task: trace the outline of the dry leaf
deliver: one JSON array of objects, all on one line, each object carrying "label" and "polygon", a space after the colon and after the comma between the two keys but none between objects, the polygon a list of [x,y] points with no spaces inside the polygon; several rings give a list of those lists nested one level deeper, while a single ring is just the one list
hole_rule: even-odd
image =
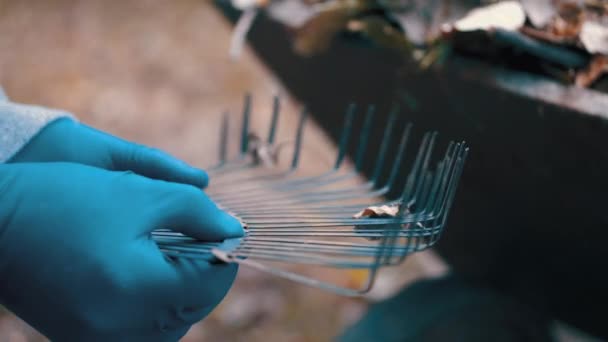
[{"label": "dry leaf", "polygon": [[299,54],[303,56],[310,56],[318,54],[326,50],[330,45],[336,35],[346,29],[348,22],[364,11],[370,8],[373,4],[365,0],[352,1],[350,0],[334,0],[328,2],[319,4],[315,6],[315,15],[310,18],[305,24],[296,31],[296,38],[294,44],[294,50]]},{"label": "dry leaf", "polygon": [[366,208],[353,216],[353,218],[359,219],[362,218],[367,218],[390,217],[394,217],[398,214],[399,210],[399,205],[395,204],[393,205],[371,206]]},{"label": "dry leaf", "polygon": [[521,0],[522,5],[528,18],[534,27],[539,28],[543,28],[547,26],[550,22],[557,14],[557,10],[552,0]]},{"label": "dry leaf", "polygon": [[282,148],[287,146],[294,142],[290,141],[287,141],[276,144],[269,144],[254,133],[249,133],[248,138],[248,151],[249,155],[252,159],[252,162],[256,165],[262,165],[268,167],[274,167],[278,164],[279,160],[279,155]]},{"label": "dry leaf", "polygon": [[407,39],[405,33],[393,26],[389,21],[382,17],[378,16],[368,16],[363,18],[349,21],[347,24],[347,30],[353,32],[357,32],[371,41],[378,46],[396,51],[406,56],[410,56],[412,49],[411,43]]},{"label": "dry leaf", "polygon": [[305,0],[284,0],[280,1],[274,1],[266,9],[268,14],[272,19],[281,23],[289,28],[295,29],[301,27],[316,14],[314,7]]},{"label": "dry leaf", "polygon": [[[356,219],[367,218],[390,218],[395,217],[399,214],[400,206],[399,204],[390,204],[392,205],[373,206],[367,207],[352,217]],[[381,239],[383,234],[386,234],[387,224],[367,224],[365,225],[356,225],[355,230],[359,231],[363,234],[365,233],[376,232],[380,234],[381,236],[369,236],[365,238],[373,241]]]},{"label": "dry leaf", "polygon": [[231,2],[232,6],[240,10],[244,10],[262,7],[267,6],[270,0],[231,0]]},{"label": "dry leaf", "polygon": [[595,22],[585,22],[582,26],[579,38],[581,42],[585,48],[589,53],[596,54],[604,54],[608,55],[608,26]]},{"label": "dry leaf", "polygon": [[517,30],[524,25],[526,18],[522,5],[517,1],[506,1],[478,8],[472,10],[463,18],[455,22],[452,26],[455,30],[463,32],[482,30],[486,31],[493,29]]},{"label": "dry leaf", "polygon": [[580,32],[585,19],[585,13],[582,7],[580,7],[577,3],[571,2],[566,2],[558,4],[558,14],[551,23],[549,28],[552,33],[558,36],[574,38],[578,37],[579,32]]},{"label": "dry leaf", "polygon": [[575,81],[575,85],[582,87],[588,87],[600,78],[603,74],[608,73],[608,56],[598,55],[593,57],[587,68],[577,73]]}]

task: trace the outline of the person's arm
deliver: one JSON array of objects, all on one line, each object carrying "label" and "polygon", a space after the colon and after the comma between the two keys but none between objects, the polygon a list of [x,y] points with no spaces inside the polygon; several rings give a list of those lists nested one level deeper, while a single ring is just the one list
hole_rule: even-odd
[{"label": "person's arm", "polygon": [[19,104],[11,102],[0,86],[0,163],[6,162],[20,150],[35,136],[45,127],[54,121],[62,118],[74,120],[74,116],[69,113],[64,111],[35,106]]}]

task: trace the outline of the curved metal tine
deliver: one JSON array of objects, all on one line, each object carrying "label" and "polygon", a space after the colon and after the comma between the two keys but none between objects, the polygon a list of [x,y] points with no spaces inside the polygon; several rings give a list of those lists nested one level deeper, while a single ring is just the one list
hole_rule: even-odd
[{"label": "curved metal tine", "polygon": [[220,183],[221,191],[218,195],[220,197],[237,196],[242,197],[247,193],[267,192],[269,188],[279,188],[287,184],[298,181],[300,178],[289,177],[296,171],[300,159],[303,137],[303,131],[307,115],[305,108],[301,114],[296,134],[296,138],[294,142],[294,150],[291,163],[291,167],[285,171],[273,172],[262,167],[258,168],[259,172],[254,174],[249,173],[237,180],[232,178],[226,178],[222,180],[225,182],[217,182],[213,184]]},{"label": "curved metal tine", "polygon": [[218,167],[224,165],[227,159],[227,153],[229,125],[229,115],[226,111],[223,115],[221,129],[219,149],[219,163]]},{"label": "curved metal tine", "polygon": [[311,196],[303,198],[298,198],[295,196],[287,196],[279,198],[273,197],[270,199],[263,200],[263,204],[259,202],[254,202],[250,200],[236,203],[227,203],[220,201],[217,202],[236,211],[251,209],[255,208],[260,209],[271,209],[279,204],[283,208],[286,206],[298,206],[310,204],[316,204],[330,202],[334,202],[340,200],[351,200],[354,194],[359,200],[363,200],[367,198],[374,198],[386,193],[386,190],[379,190],[377,191],[340,193],[334,194]]},{"label": "curved metal tine", "polygon": [[[376,197],[384,194],[390,190],[392,184],[388,182],[383,186],[376,189],[370,188],[375,184],[372,182],[368,182],[362,185],[356,185],[343,188],[320,191],[310,191],[310,189],[305,189],[301,191],[294,190],[289,193],[273,193],[257,194],[240,198],[235,198],[228,201],[221,197],[216,200],[227,206],[235,206],[241,208],[244,203],[245,207],[251,206],[252,200],[256,202],[258,208],[261,201],[267,204],[285,204],[285,200],[290,200],[291,203],[305,203],[321,201],[333,201],[343,199],[349,199],[354,196],[365,197]],[[394,160],[393,171],[398,168],[401,158],[399,156]]]},{"label": "curved metal tine", "polygon": [[357,218],[341,216],[313,218],[297,218],[294,216],[287,220],[280,217],[278,219],[268,218],[248,219],[244,221],[250,229],[261,227],[262,228],[294,228],[317,227],[332,227],[344,225],[354,225],[361,226],[370,225],[377,226],[383,224],[406,224],[434,220],[439,214],[431,210],[430,212],[412,213],[405,213],[401,216],[393,218]]},{"label": "curved metal tine", "polygon": [[[357,186],[347,189],[343,189],[338,191],[334,190],[327,192],[311,192],[303,194],[299,194],[299,197],[306,197],[317,202],[317,196],[334,195],[339,193],[343,194],[332,200],[344,199],[347,196],[351,196],[357,194],[362,191],[368,190],[373,185],[375,181],[371,181],[366,184]],[[379,155],[376,172],[378,175],[384,163],[386,152],[390,138],[390,134],[397,113],[393,111],[386,128],[382,145]],[[351,117],[353,112],[351,109],[347,118],[340,146],[340,150],[336,164],[338,167],[341,163],[345,156],[352,118]],[[367,196],[379,196],[389,190],[387,188],[367,194]],[[359,153],[365,150],[366,141],[362,141],[358,148]],[[370,126],[364,125],[365,134],[369,134]],[[239,198],[240,202],[247,202],[251,200],[245,199],[239,194]],[[353,174],[340,176],[339,180],[343,180],[345,176],[351,176],[357,173],[355,169]],[[276,199],[278,195],[272,194],[268,194],[268,198]],[[317,182],[314,185],[318,187],[326,184]],[[302,183],[301,185],[306,186],[310,189],[310,185]],[[288,196],[293,199],[293,193]],[[324,197],[323,200],[327,200],[332,199]],[[336,179],[330,179],[331,182],[338,180]],[[370,118],[373,113],[368,112]],[[367,121],[371,123],[372,120]]]},{"label": "curved metal tine", "polygon": [[295,185],[299,183],[305,183],[301,186],[307,186],[308,181],[316,180],[320,177],[324,177],[332,175],[338,172],[341,167],[342,166],[347,152],[355,114],[356,112],[356,105],[352,102],[347,108],[345,115],[342,131],[340,135],[340,144],[339,142],[337,157],[333,168],[325,173],[315,176],[303,177],[300,179],[294,181],[289,185]]},{"label": "curved metal tine", "polygon": [[[422,183],[421,187],[424,189],[421,191],[423,194],[428,191],[428,187],[430,187],[431,186],[432,176],[430,171],[427,171],[421,178],[425,179]],[[414,236],[414,247],[417,251],[419,247],[420,249],[420,244],[421,240],[425,237],[416,236],[415,238]],[[421,225],[422,223],[420,222],[418,222],[413,224],[417,225]]]},{"label": "curved metal tine", "polygon": [[278,122],[280,109],[280,98],[277,94],[273,98],[272,115],[271,124],[269,130],[267,139],[267,143],[271,145],[274,144]]},{"label": "curved metal tine", "polygon": [[[336,200],[348,198],[351,196],[360,194],[369,197],[375,197],[380,196],[389,191],[395,178],[395,175],[398,171],[409,135],[411,125],[407,125],[399,145],[397,156],[393,162],[391,175],[384,186],[379,188],[374,191],[367,191],[377,183],[381,172],[385,163],[386,155],[392,132],[392,128],[396,119],[396,112],[393,111],[384,131],[384,137],[379,151],[377,165],[374,176],[370,181],[363,185],[359,185],[344,189],[324,191],[311,191],[295,194],[293,192],[288,194],[280,194],[266,193],[266,196],[257,197],[257,192],[255,200],[272,201],[284,203],[282,199],[287,197],[293,201],[296,198],[306,198],[310,201],[326,200]],[[221,202],[228,206],[242,203],[251,204],[251,200],[248,196],[243,197],[239,195],[231,202]],[[365,151],[365,144],[359,144],[359,151]],[[221,201],[223,198],[221,197],[215,200]],[[370,127],[364,127],[367,131]],[[256,206],[260,204],[257,201]]]},{"label": "curved metal tine", "polygon": [[[376,162],[376,168],[373,177],[364,184],[342,190],[341,192],[355,191],[373,189],[379,185],[379,176],[384,168],[390,164],[386,157],[389,144],[392,137],[393,127],[397,118],[397,111],[393,110],[390,114],[383,134],[383,138]],[[355,174],[362,171],[363,164],[367,145],[368,137],[371,132],[372,117],[375,111],[375,106],[369,106],[360,135],[361,137],[357,152],[355,163]],[[405,130],[400,143],[396,158],[392,161],[392,172],[395,173],[399,166],[404,152],[405,144],[409,135],[409,124]],[[385,189],[388,191],[393,180],[390,177],[386,184],[382,187],[377,188],[377,190]],[[336,193],[334,190],[332,193]]]},{"label": "curved metal tine", "polygon": [[249,135],[250,130],[249,125],[250,125],[251,107],[251,94],[247,93],[245,96],[245,101],[243,113],[243,118],[241,130],[241,143],[240,156],[241,158],[245,157],[248,151]]},{"label": "curved metal tine", "polygon": [[426,144],[420,150],[420,155],[421,159],[416,159],[416,166],[408,177],[406,182],[406,186],[409,185],[409,189],[405,192],[410,196],[407,200],[403,199],[402,203],[406,203],[407,207],[412,211],[412,207],[416,204],[422,180],[424,180],[425,172],[428,168],[428,164],[432,153],[432,150],[436,136],[436,132],[431,133],[427,133],[429,138],[426,140]]},{"label": "curved metal tine", "polygon": [[[324,253],[357,257],[362,257],[377,256],[378,250],[382,246],[367,244],[339,242],[334,242],[319,240],[287,239],[289,238],[275,239],[270,238],[268,239],[255,239],[257,240],[244,239],[244,242],[236,249],[242,253],[246,253],[258,249],[262,249],[265,251],[276,251],[280,253],[284,253],[294,251],[301,253]],[[404,249],[395,247],[394,251],[404,252],[408,252]]]},{"label": "curved metal tine", "polygon": [[[266,169],[263,167],[259,167],[260,174],[254,175],[249,174],[238,179],[238,186],[235,179],[226,180],[228,189],[226,189],[226,184],[223,184],[224,188],[222,192],[226,195],[231,188],[236,190],[234,191],[241,194],[247,189],[243,189],[242,182],[249,182],[255,185],[259,188],[263,185],[274,187],[279,179],[281,177],[285,178],[296,171],[299,161],[302,147],[303,135],[306,119],[308,115],[306,108],[301,111],[296,133],[296,138],[294,141],[294,149],[290,167],[286,170],[275,172],[271,169]],[[278,118],[278,111],[273,112],[273,113],[268,140],[274,140],[274,135],[276,131],[276,126]]]},{"label": "curved metal tine", "polygon": [[424,181],[425,176],[432,156],[433,150],[437,135],[437,132],[433,132],[430,139],[426,149],[422,164],[419,172],[419,176],[417,181],[412,192],[413,194],[409,201],[409,206],[413,205],[417,205],[419,195],[420,197],[420,192],[422,188],[422,184]]},{"label": "curved metal tine", "polygon": [[404,156],[411,132],[412,124],[408,123],[405,127],[403,132],[401,140],[399,144],[397,155],[393,164],[393,167],[388,178],[386,186],[391,190],[399,174],[399,171],[401,168],[402,161]]},{"label": "curved metal tine", "polygon": [[249,220],[246,222],[249,229],[258,227],[266,229],[266,228],[281,227],[287,228],[290,227],[300,227],[304,228],[309,227],[337,227],[347,225],[366,226],[364,225],[378,226],[384,224],[403,224],[415,222],[418,222],[420,217],[427,219],[429,218],[418,214],[404,214],[403,216],[382,218],[348,218],[322,219],[318,220],[310,219],[299,221],[290,220],[287,223],[283,220],[278,222],[269,220],[255,221],[257,220]]},{"label": "curved metal tine", "polygon": [[[351,176],[357,173],[350,172],[350,174],[342,175],[338,175],[338,177],[329,177],[328,173],[325,174],[325,180],[318,176],[315,176],[316,180],[311,177],[295,179],[287,179],[283,181],[274,181],[271,188],[276,191],[289,191],[289,196],[293,198],[295,191],[301,190],[309,193],[311,188],[317,188],[329,185],[346,180],[348,176]],[[254,191],[244,194],[241,188],[235,188],[233,193],[229,192],[230,195],[240,201],[248,201],[247,196],[256,196],[256,199],[259,199],[260,193],[264,196],[276,197],[277,193],[271,194],[264,188],[262,184],[257,184],[252,190]],[[293,168],[297,167],[298,156],[294,156],[292,163]],[[222,194],[215,198],[219,200],[228,197],[223,190]],[[365,148],[365,140],[358,145],[359,151]],[[345,158],[340,156],[341,152],[340,151],[336,165],[342,165],[340,159]],[[343,138],[343,143],[340,147],[341,151],[347,148],[347,146],[343,144],[347,142]],[[369,131],[368,127],[365,131]],[[301,144],[301,140],[299,140],[299,144]]]},{"label": "curved metal tine", "polygon": [[376,107],[372,105],[368,106],[368,107],[360,133],[359,146],[356,153],[355,164],[355,169],[360,172],[362,169],[365,158],[365,153],[367,148],[369,136],[371,132],[372,128],[373,120],[372,120],[376,110]]},{"label": "curved metal tine", "polygon": [[[244,99],[242,125],[241,130],[240,153],[238,157],[231,161],[226,161],[225,157],[219,168],[210,168],[206,171],[209,173],[215,173],[220,168],[224,168],[232,163],[243,159],[247,151],[248,141],[249,125],[251,109],[251,94],[246,92]],[[226,128],[226,138],[228,134],[227,127]]]},{"label": "curved metal tine", "polygon": [[456,159],[455,157],[458,153],[460,148],[457,144],[455,148],[449,147],[445,157],[436,174],[436,184],[433,186],[438,189],[433,191],[433,195],[432,193],[433,200],[423,207],[424,209],[419,213],[428,213],[428,218],[426,221],[432,224],[436,219],[442,215],[442,209],[446,199],[445,194],[449,193],[450,189],[450,178],[452,177],[456,163]]},{"label": "curved metal tine", "polygon": [[[246,158],[241,159],[237,159],[235,163],[231,164],[232,168],[226,172],[226,168],[222,169],[222,173],[215,176],[214,181],[214,185],[221,186],[224,194],[238,182],[238,192],[248,191],[242,187],[247,182],[254,184],[269,180],[277,181],[277,178],[285,177],[294,172],[300,156],[300,150],[302,145],[303,131],[306,115],[305,109],[303,110],[300,118],[300,122],[297,129],[291,168],[286,170],[272,169],[268,169],[251,161],[246,160]],[[274,141],[279,112],[278,110],[279,102],[278,97],[275,97],[272,116],[272,120],[270,124],[268,139]],[[255,189],[260,188],[262,184],[258,184],[252,188]]]},{"label": "curved metal tine", "polygon": [[450,164],[452,164],[445,168],[447,169],[442,181],[442,189],[444,190],[439,199],[433,212],[435,212],[435,218],[427,224],[433,227],[438,227],[435,234],[429,237],[425,245],[432,246],[437,241],[443,229],[449,209],[450,198],[458,181],[458,175],[461,171],[462,159],[462,152],[466,150],[462,144],[457,144],[457,147],[450,159]]},{"label": "curved metal tine", "polygon": [[[461,145],[461,151],[456,158],[457,162],[452,180],[450,182],[450,191],[447,197],[446,203],[444,208],[445,212],[443,216],[441,224],[445,225],[447,221],[447,217],[453,203],[458,185],[459,185],[461,176],[464,169],[464,164],[469,152],[469,148],[465,146],[464,141]],[[437,241],[441,236],[441,231],[436,237],[433,243]]]},{"label": "curved metal tine", "polygon": [[344,158],[347,152],[348,148],[350,135],[352,131],[353,122],[356,111],[356,105],[352,102],[347,108],[345,115],[342,131],[340,135],[340,142],[338,146],[338,150],[336,160],[333,168],[326,172],[319,175],[304,177],[290,181],[284,184],[290,189],[298,187],[309,187],[313,181],[319,184],[329,184],[336,180],[332,178],[326,179],[325,178],[332,176],[338,172],[343,164]]},{"label": "curved metal tine", "polygon": [[[415,211],[409,208],[410,212],[423,213],[428,213],[431,199],[434,199],[438,192],[442,192],[440,187],[444,174],[444,168],[447,164],[449,166],[445,169],[449,170],[452,163],[453,165],[452,154],[456,152],[453,142],[450,142],[446,150],[442,159],[438,161],[433,182],[430,189],[423,186],[416,189],[413,197],[417,203]],[[429,173],[428,167],[423,167],[425,173]],[[409,204],[413,202],[411,198]],[[420,200],[416,198],[421,197]]]},{"label": "curved metal tine", "polygon": [[[438,213],[435,218],[427,223],[425,223],[425,227],[432,227],[426,229],[433,229],[434,234],[427,235],[423,237],[416,238],[415,250],[419,250],[430,247],[436,242],[438,237],[443,229],[444,225],[442,221],[447,215],[447,211],[445,211],[445,205],[448,203],[449,195],[444,197]],[[450,178],[450,180],[446,182],[444,178],[444,185],[445,193],[448,194],[452,191],[453,184],[453,177],[454,173],[457,169],[457,164],[455,164],[455,167],[450,169],[448,173],[447,173]],[[421,245],[421,241],[425,242]],[[452,161],[456,160],[455,157]]]},{"label": "curved metal tine", "polygon": [[[220,199],[232,195],[244,196],[242,195],[249,192],[266,191],[268,187],[273,188],[278,186],[282,180],[292,181],[294,178],[286,178],[296,170],[300,157],[303,138],[303,132],[307,115],[305,108],[301,114],[296,134],[296,138],[294,142],[294,150],[290,168],[286,170],[277,172],[259,167],[260,172],[257,174],[245,174],[237,180],[232,178],[228,179],[223,179],[225,182],[218,182],[222,188],[220,193],[217,195]],[[271,123],[271,131],[275,125],[277,123]],[[243,185],[248,183],[249,187]]]},{"label": "curved metal tine", "polygon": [[[412,191],[414,187],[419,176],[419,171],[422,165],[423,160],[426,150],[428,143],[430,134],[428,132],[424,134],[422,142],[419,148],[418,153],[415,159],[414,163],[408,176],[406,180],[404,188],[402,192],[401,200],[400,202],[404,204],[409,208],[410,206],[409,200],[411,200],[412,196]],[[409,198],[405,197],[409,196]]]},{"label": "curved metal tine", "polygon": [[[427,171],[424,184],[422,193],[425,194],[429,192],[432,194],[426,195],[426,197],[423,202],[430,201],[431,196],[435,196],[444,172],[443,162],[447,162],[447,159],[451,157],[452,151],[454,151],[453,144],[450,144],[446,152],[446,156],[444,157],[444,161],[439,163],[435,177],[430,176],[430,171]],[[420,249],[420,237],[414,237],[410,236],[410,237],[406,239],[406,245],[400,244],[396,248],[406,247],[410,244],[413,239],[416,241],[415,249],[418,250]],[[403,260],[408,253],[402,253],[399,258],[398,262],[404,261]],[[421,207],[425,209],[421,212],[428,212],[427,207],[427,202]],[[388,260],[390,264],[394,264],[396,262]],[[450,170],[449,166],[447,169]]]},{"label": "curved metal tine", "polygon": [[[321,252],[337,256],[363,257],[373,255],[377,257],[388,257],[387,261],[381,262],[384,264],[391,263],[390,258],[396,251],[398,256],[403,256],[412,251],[410,247],[406,245],[403,249],[400,245],[396,247],[391,241],[388,248],[384,242],[381,246],[366,245],[350,243],[341,243],[307,240],[302,245],[302,240],[277,239],[276,236],[265,240],[262,238],[252,242],[246,242],[253,237],[248,235],[232,254],[236,256],[253,257],[279,257],[281,261],[287,261],[303,263],[310,262],[310,259],[302,259],[307,257],[307,253],[314,253]],[[161,245],[162,248],[191,254],[202,253],[204,254],[209,252],[209,248],[219,248],[216,242],[215,246],[190,244],[175,246],[165,246]],[[336,257],[323,259],[314,254],[313,259],[316,264],[322,262],[326,264],[332,263],[335,267],[359,267],[365,265],[360,263],[355,266],[347,261],[342,261]],[[398,230],[390,229],[388,234],[385,232],[368,235],[372,237],[377,236],[386,237]],[[383,248],[387,248],[388,254],[382,254]],[[379,264],[374,262],[371,266]],[[287,260],[288,257],[296,258]],[[317,247],[311,250],[311,246]],[[303,234],[296,234],[297,237]]]},{"label": "curved metal tine", "polygon": [[[361,129],[359,143],[356,151],[357,155],[355,164],[355,168],[333,178],[326,179],[322,181],[315,180],[313,187],[318,187],[349,179],[357,175],[361,168],[365,156],[365,152],[368,142],[368,138],[371,132],[371,128],[373,123],[372,119],[375,112],[375,106],[369,106],[365,116],[363,125]],[[334,174],[342,167],[348,148],[348,142],[352,127],[356,106],[352,104],[348,108],[340,143],[338,150],[338,155],[334,167],[329,173]],[[311,189],[311,185],[304,179],[295,184],[289,184],[287,190],[293,190],[299,188]]]},{"label": "curved metal tine", "polygon": [[[256,210],[250,209],[247,211],[243,211],[238,208],[232,207],[227,207],[238,216],[248,223],[267,222],[271,222],[275,220],[282,220],[289,219],[292,221],[295,219],[304,220],[307,222],[326,222],[334,220],[357,220],[355,222],[361,222],[362,219],[352,219],[352,216],[366,207],[370,207],[369,202],[364,202],[357,205],[347,206],[335,206],[326,210],[320,211],[318,210],[323,209],[316,206],[311,207],[299,206],[292,206],[286,207],[277,205],[273,211],[273,207]],[[427,220],[435,215],[429,211],[417,211],[405,215],[408,219],[413,218],[420,220]]]},{"label": "curved metal tine", "polygon": [[[277,276],[291,280],[302,284],[318,288],[338,294],[343,296],[356,297],[368,292],[373,284],[373,280],[361,289],[355,290],[342,287],[326,282],[315,279],[293,272],[266,265],[250,259],[245,259],[233,258],[227,253],[217,249],[212,250],[212,252],[217,258],[225,262],[232,263],[236,263],[240,265],[249,267]],[[375,278],[375,274],[374,272],[373,278]]]},{"label": "curved metal tine", "polygon": [[[407,125],[398,148],[398,153],[393,163],[391,175],[384,186],[373,191],[369,191],[369,186],[376,183],[382,168],[376,167],[374,179],[363,186],[356,186],[345,189],[333,190],[322,192],[305,192],[296,194],[292,193],[286,194],[274,194],[270,193],[265,196],[259,197],[256,196],[256,203],[252,203],[249,197],[242,197],[229,202],[223,202],[218,199],[223,205],[229,206],[238,206],[241,210],[243,207],[238,205],[244,204],[245,208],[254,206],[259,207],[260,204],[258,200],[266,202],[265,204],[286,204],[283,199],[289,199],[290,203],[297,204],[324,201],[333,201],[343,199],[348,199],[355,195],[366,197],[378,197],[390,191],[393,182],[398,171],[409,135],[410,125]],[[395,113],[393,113],[393,118],[389,120],[380,151],[377,165],[381,166],[383,165],[391,134],[391,128],[394,124]]]},{"label": "curved metal tine", "polygon": [[[338,175],[338,177],[330,178],[321,181],[311,178],[295,180],[296,181],[289,180],[274,189],[281,190],[292,190],[298,188],[306,188],[308,191],[311,188],[317,188],[350,178],[355,175],[357,170],[351,172],[345,175]],[[338,154],[334,170],[340,167],[345,157],[348,145],[349,137],[351,132],[355,106],[351,104],[347,113]],[[364,124],[361,131],[361,136],[365,138],[360,140],[357,152],[359,156],[357,164],[361,165],[367,142],[366,137],[370,134],[374,107],[370,107],[367,112]],[[233,195],[242,201],[246,200],[245,199],[240,189]],[[360,186],[356,186],[356,190],[363,189],[367,189],[371,186],[368,184]],[[269,194],[264,190],[265,195],[273,198],[277,196],[276,194]],[[258,196],[259,191],[249,195]],[[314,180],[314,183],[307,182]],[[313,194],[312,196],[317,196],[317,194]],[[313,178],[319,178],[318,176]]]},{"label": "curved metal tine", "polygon": [[432,211],[436,218],[440,217],[444,214],[445,208],[449,200],[449,195],[454,185],[454,179],[455,175],[459,172],[458,170],[461,166],[461,156],[463,152],[467,148],[462,144],[457,144],[457,147],[452,155],[449,160],[450,164],[445,168],[447,169],[442,180],[441,190],[442,190],[435,203],[435,207]]},{"label": "curved metal tine", "polygon": [[376,166],[372,174],[371,181],[375,182],[379,179],[382,169],[382,165],[384,162],[389,145],[389,139],[392,132],[392,129],[396,120],[399,108],[395,106],[390,112],[388,121],[383,134],[384,136],[379,149],[378,154],[378,158],[376,162]]}]

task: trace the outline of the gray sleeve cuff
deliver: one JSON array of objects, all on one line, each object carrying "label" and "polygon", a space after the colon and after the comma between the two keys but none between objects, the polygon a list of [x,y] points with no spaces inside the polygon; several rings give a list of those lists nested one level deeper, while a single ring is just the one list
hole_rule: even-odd
[{"label": "gray sleeve cuff", "polygon": [[9,102],[0,87],[0,163],[4,163],[20,150],[24,146],[41,130],[50,123],[60,118],[74,118],[71,114],[63,111],[36,106],[19,104]]}]

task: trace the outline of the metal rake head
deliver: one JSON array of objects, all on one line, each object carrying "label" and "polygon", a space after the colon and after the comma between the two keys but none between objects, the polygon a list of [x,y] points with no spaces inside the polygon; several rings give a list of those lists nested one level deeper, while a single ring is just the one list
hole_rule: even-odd
[{"label": "metal rake head", "polygon": [[[276,96],[267,139],[250,132],[251,98],[247,96],[244,104],[239,153],[234,157],[228,159],[228,116],[224,116],[219,147],[219,163],[208,170],[212,181],[207,192],[218,205],[240,219],[245,226],[246,234],[243,238],[229,240],[221,243],[202,242],[168,230],[158,230],[153,233],[154,238],[165,254],[174,257],[201,258],[239,264],[348,296],[360,295],[370,290],[377,272],[381,267],[399,264],[411,253],[429,248],[437,242],[445,225],[468,151],[464,142],[450,142],[439,158],[433,158],[437,132],[425,133],[411,164],[407,170],[404,162],[412,125],[407,123],[401,132],[395,132],[398,109],[393,109],[384,129],[382,141],[374,153],[368,153],[368,141],[374,121],[374,107],[369,107],[364,116],[361,129],[357,132],[353,130],[356,108],[353,104],[347,109],[334,167],[316,176],[299,176],[298,168],[303,142],[306,111],[301,112],[293,144],[291,162],[286,169],[277,164],[279,153],[284,144],[276,144],[275,139],[279,114],[279,100]],[[277,263],[313,265],[341,269],[359,269],[367,271],[367,277],[362,287],[354,289],[316,279],[275,264]],[[370,180],[362,184],[355,182],[369,155],[375,158]],[[349,169],[344,161],[354,133],[359,135],[354,143],[356,147],[354,167]],[[397,140],[396,154],[388,156],[389,147]],[[400,189],[392,199],[381,198]],[[388,172],[388,177],[380,176]]]}]

